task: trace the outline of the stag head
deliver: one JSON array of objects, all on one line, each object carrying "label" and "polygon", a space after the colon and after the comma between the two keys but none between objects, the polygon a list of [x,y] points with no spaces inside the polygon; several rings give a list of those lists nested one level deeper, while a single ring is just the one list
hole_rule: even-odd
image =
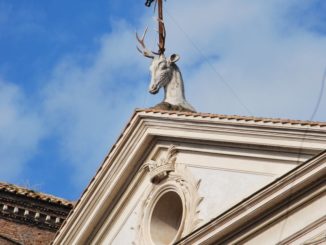
[{"label": "stag head", "polygon": [[158,92],[161,87],[165,87],[171,80],[172,79],[173,71],[175,68],[175,63],[179,60],[179,56],[175,54],[174,54],[167,58],[163,55],[161,55],[154,57],[152,63],[150,67],[151,77],[151,82],[149,87],[149,91],[151,94],[155,94]]},{"label": "stag head", "polygon": [[[178,55],[174,54],[167,58],[164,54],[164,46],[165,40],[163,38],[163,42],[160,42],[159,47],[159,51],[160,52],[156,53],[147,49],[144,41],[147,30],[147,27],[144,34],[140,39],[136,32],[137,39],[141,47],[137,47],[138,51],[144,55],[144,56],[153,59],[150,67],[151,77],[151,82],[149,88],[149,92],[156,95],[162,86],[165,90],[165,94],[163,102],[157,105],[156,108],[167,110],[171,110],[186,111],[195,112],[195,110],[186,100],[184,92],[184,88],[182,76],[180,71],[176,64],[180,57]],[[165,37],[164,30],[162,38]]]},{"label": "stag head", "polygon": [[141,39],[136,32],[136,37],[141,47],[141,48],[137,47],[138,51],[145,57],[153,59],[152,63],[150,67],[151,77],[151,82],[149,88],[149,92],[153,94],[157,93],[161,87],[163,87],[168,84],[172,77],[173,68],[180,57],[178,55],[174,54],[167,59],[164,54],[165,46],[165,29],[163,24],[163,31],[162,35],[163,42],[159,44],[158,43],[159,49],[158,53],[151,51],[146,48],[145,41],[145,37],[148,29],[147,27]]}]

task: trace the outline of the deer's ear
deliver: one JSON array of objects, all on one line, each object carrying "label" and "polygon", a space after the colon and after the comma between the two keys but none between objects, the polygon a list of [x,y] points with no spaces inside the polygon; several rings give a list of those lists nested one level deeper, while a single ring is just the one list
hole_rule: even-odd
[{"label": "deer's ear", "polygon": [[172,54],[169,59],[168,61],[171,63],[176,63],[180,58],[180,56],[176,54]]}]

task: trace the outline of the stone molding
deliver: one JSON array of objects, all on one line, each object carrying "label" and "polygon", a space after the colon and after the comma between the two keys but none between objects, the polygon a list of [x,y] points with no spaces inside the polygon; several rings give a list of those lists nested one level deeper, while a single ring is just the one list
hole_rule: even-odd
[{"label": "stone molding", "polygon": [[326,243],[326,231],[323,232],[314,237],[310,239],[309,239],[302,244],[305,245],[321,245]]},{"label": "stone molding", "polygon": [[52,231],[57,231],[61,225],[68,215],[72,207],[66,205],[62,205],[54,203],[48,203],[44,201],[26,197],[12,193],[8,193],[4,191],[0,191],[0,217],[7,220],[24,224],[36,226],[40,228],[45,229]]},{"label": "stone molding", "polygon": [[[284,245],[293,244],[297,243],[297,239],[321,227],[326,225],[326,214],[319,219],[313,222],[302,229],[301,229],[295,233],[279,242],[275,245]],[[325,231],[305,241],[302,245],[309,245],[307,244],[313,245],[322,244],[322,242],[326,241],[326,231]]]},{"label": "stone molding", "polygon": [[[202,220],[199,218],[200,211],[199,207],[204,198],[199,195],[199,189],[201,180],[196,180],[184,164],[176,164],[176,155],[177,151],[176,146],[172,145],[168,148],[168,150],[165,157],[160,159],[156,165],[154,160],[149,171],[152,181],[153,175],[156,179],[145,192],[140,210],[138,226],[132,228],[136,230],[137,237],[135,238],[134,245],[154,245],[149,231],[152,212],[160,197],[169,192],[174,192],[178,194],[182,201],[182,205],[183,213],[179,228],[174,240],[175,241],[188,234],[197,228]],[[155,167],[160,169],[163,171],[158,171]]]}]

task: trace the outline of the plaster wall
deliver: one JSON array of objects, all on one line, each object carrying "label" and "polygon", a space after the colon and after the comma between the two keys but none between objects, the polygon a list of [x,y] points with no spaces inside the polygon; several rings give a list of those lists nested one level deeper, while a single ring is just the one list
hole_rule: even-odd
[{"label": "plaster wall", "polygon": [[102,244],[110,244],[114,245],[129,244],[134,244],[137,234],[137,227],[139,224],[142,203],[145,197],[145,193],[147,189],[150,185],[150,181],[148,176],[142,179],[135,191],[129,197],[129,201],[122,212],[120,216],[117,220],[117,223],[106,232],[102,240]]},{"label": "plaster wall", "polygon": [[200,207],[200,216],[204,223],[205,223],[222,213],[248,196],[273,180],[274,178],[269,176],[248,174],[248,173],[239,172],[223,170],[215,170],[195,168],[191,167],[191,171],[196,178],[202,180],[199,192],[200,196],[204,197]]},{"label": "plaster wall", "polygon": [[[201,220],[200,225],[202,225],[230,208],[242,200],[296,166],[296,154],[280,152],[278,153],[259,150],[249,150],[245,151],[239,148],[214,147],[210,146],[195,148],[188,144],[183,144],[179,143],[176,164],[180,164],[185,165],[195,179],[200,181],[200,185],[198,190],[199,194],[203,199],[199,207],[199,216]],[[99,239],[105,244],[109,243],[116,244],[132,244],[137,238],[137,229],[142,211],[142,204],[147,197],[146,190],[153,185],[146,174],[143,179],[135,185],[135,190],[128,197],[125,205],[115,223],[108,226],[108,230],[102,233],[106,234],[103,238]],[[159,142],[149,155],[143,164],[150,159],[157,160],[164,157],[169,142]]]}]

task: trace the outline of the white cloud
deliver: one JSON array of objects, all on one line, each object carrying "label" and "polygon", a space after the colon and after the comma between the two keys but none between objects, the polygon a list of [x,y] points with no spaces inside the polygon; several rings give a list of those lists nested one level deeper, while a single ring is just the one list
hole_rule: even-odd
[{"label": "white cloud", "polygon": [[[293,16],[289,16],[292,8],[298,5],[303,8],[308,4],[301,1],[257,1],[224,0],[220,1],[191,2],[186,4],[177,1],[168,3],[169,9],[167,18],[169,45],[168,50],[179,51],[182,58],[181,64],[187,85],[190,101],[201,111],[232,114],[249,114],[222,82],[210,65],[204,62],[207,58],[214,57],[209,62],[224,78],[236,92],[246,106],[250,108],[254,115],[261,116],[286,117],[304,119],[309,119],[315,105],[320,87],[321,78],[326,65],[326,36],[317,34],[301,26],[291,23]],[[317,119],[326,120],[325,114],[319,112]],[[326,106],[324,101],[320,112],[324,111]],[[198,52],[197,47],[205,57]],[[186,36],[190,37],[190,41]]]},{"label": "white cloud", "polygon": [[[226,86],[221,81],[214,68],[221,74],[255,116],[282,117],[309,119],[318,96],[322,75],[326,65],[326,37],[303,26],[294,25],[288,15],[291,8],[297,4],[304,8],[304,1],[284,0],[267,1],[257,0],[250,1],[230,0],[208,0],[204,1],[167,1],[167,54],[174,52],[181,54],[180,64],[185,80],[188,99],[199,111],[206,112],[247,115],[248,113]],[[0,94],[6,94],[9,99],[0,99],[0,108],[6,108],[10,123],[0,127],[0,143],[4,132],[17,142],[21,135],[25,136],[19,145],[6,143],[6,148],[0,149],[0,159],[8,159],[14,163],[15,169],[19,169],[25,160],[25,156],[33,153],[42,134],[40,130],[42,120],[48,127],[48,136],[59,139],[61,158],[75,168],[71,175],[76,186],[84,187],[99,165],[135,107],[152,106],[160,100],[162,96],[150,96],[146,90],[149,82],[148,67],[149,62],[136,53],[135,45],[134,29],[143,30],[148,23],[156,24],[148,16],[149,10],[144,8],[144,14],[140,18],[141,25],[135,28],[122,21],[113,23],[113,31],[99,39],[99,48],[95,53],[64,57],[55,68],[49,78],[43,82],[41,107],[43,108],[42,119],[38,119],[32,109],[14,101],[24,97],[17,87],[5,84],[0,87]],[[324,98],[315,119],[325,120],[326,99]],[[153,31],[146,40],[153,45]],[[9,154],[9,149],[16,149],[19,154]],[[173,21],[172,17],[177,21],[178,25]]]},{"label": "white cloud", "polygon": [[21,90],[17,86],[4,81],[0,79],[0,158],[1,164],[0,179],[2,180],[11,181],[19,176],[23,170],[24,166],[37,150],[38,144],[44,133],[40,118],[30,106],[29,108],[28,101],[24,96]]},{"label": "white cloud", "polygon": [[135,50],[133,30],[124,23],[116,23],[119,27],[112,33],[101,38],[100,43],[100,48],[97,53],[93,55],[86,66],[80,65],[84,62],[71,57],[64,59],[55,70],[50,80],[44,90],[45,114],[49,124],[60,136],[62,156],[75,167],[74,181],[77,185],[85,186],[97,167],[101,162],[113,142],[132,113],[133,109],[143,103],[147,85],[141,82],[143,72],[146,68]]},{"label": "white cloud", "polygon": [[[167,53],[175,51],[181,54],[180,65],[184,74],[189,101],[200,111],[244,115],[249,114],[220,80],[217,74],[205,60],[209,58],[209,63],[218,70],[244,103],[256,116],[281,117],[308,119],[312,111],[320,85],[321,76],[326,64],[326,48],[325,37],[290,24],[286,14],[296,1],[268,1],[213,0],[204,2],[194,1],[183,2],[179,1],[167,1]],[[65,58],[57,67],[44,91],[46,117],[55,131],[59,132],[62,145],[62,154],[75,168],[75,182],[81,186],[85,185],[102,159],[134,108],[147,104],[154,105],[160,98],[147,95],[148,70],[147,63],[135,51],[134,29],[123,22],[116,22],[113,32],[101,38],[99,51],[83,65],[83,56]],[[149,23],[155,24],[144,10],[139,31]],[[319,113],[317,119],[326,120],[324,113]],[[149,34],[148,43],[153,43],[153,32]],[[325,99],[319,110],[325,110]],[[171,17],[175,18],[181,29],[173,22]]]}]

